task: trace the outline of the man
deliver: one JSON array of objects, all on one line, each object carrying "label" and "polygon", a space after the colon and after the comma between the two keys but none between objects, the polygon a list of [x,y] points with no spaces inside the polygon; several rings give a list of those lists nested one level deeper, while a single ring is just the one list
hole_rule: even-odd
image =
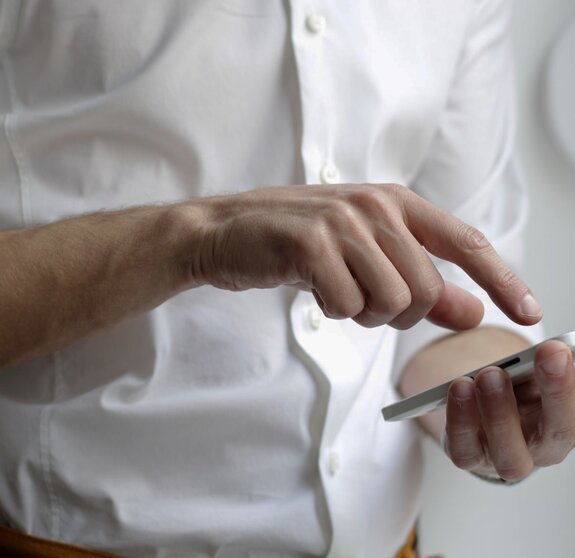
[{"label": "man", "polygon": [[[416,520],[421,466],[415,426],[383,423],[379,411],[398,380],[406,394],[517,350],[535,340],[542,309],[514,272],[526,206],[511,165],[513,112],[506,30],[508,6],[500,1],[314,3],[247,0],[180,2],[3,2],[2,7],[2,101],[0,283],[1,505],[6,524],[28,534],[132,557],[218,556],[394,556]],[[451,392],[444,446],[456,464],[483,475],[518,481],[533,467],[561,460],[573,444],[573,369],[565,346],[553,342],[542,346],[529,396],[530,423],[523,434],[514,394],[499,370],[485,370],[475,386],[456,380]],[[435,415],[425,426],[439,436],[446,419]],[[544,374],[549,362],[562,360],[563,374]],[[481,319],[483,327],[453,337],[440,325],[456,330],[474,328]],[[479,230],[484,232],[507,262],[501,259]]]}]

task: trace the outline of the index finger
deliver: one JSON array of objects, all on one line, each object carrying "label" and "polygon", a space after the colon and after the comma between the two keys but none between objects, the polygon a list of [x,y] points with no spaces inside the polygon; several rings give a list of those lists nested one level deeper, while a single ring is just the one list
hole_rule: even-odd
[{"label": "index finger", "polygon": [[531,325],[540,321],[543,313],[541,307],[534,297],[529,288],[511,269],[501,258],[487,239],[479,230],[412,193],[414,198],[404,205],[406,223],[414,236],[429,252],[440,258],[454,263],[460,267],[480,286],[485,290],[496,305],[510,318],[516,322],[525,325]]}]

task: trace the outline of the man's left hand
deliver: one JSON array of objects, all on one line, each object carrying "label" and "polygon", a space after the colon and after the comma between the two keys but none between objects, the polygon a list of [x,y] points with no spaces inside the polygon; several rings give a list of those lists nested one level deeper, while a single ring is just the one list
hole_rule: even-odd
[{"label": "man's left hand", "polygon": [[508,375],[501,368],[487,367],[473,380],[464,377],[455,379],[449,390],[444,438],[444,450],[456,466],[480,475],[497,476],[508,481],[518,481],[529,475],[533,468],[557,464],[564,460],[575,444],[575,372],[571,350],[563,343],[552,339],[540,345],[536,350],[534,374],[531,379],[514,388]]}]

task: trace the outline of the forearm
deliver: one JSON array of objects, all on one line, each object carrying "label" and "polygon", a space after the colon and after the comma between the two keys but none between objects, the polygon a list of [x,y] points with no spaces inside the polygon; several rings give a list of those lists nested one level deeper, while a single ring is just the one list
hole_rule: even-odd
[{"label": "forearm", "polygon": [[510,318],[525,325],[539,322],[540,310],[525,284],[505,265],[481,233],[399,185],[335,185],[329,186],[292,186],[264,188],[238,194],[197,199],[172,206],[139,208],[80,217],[29,230],[0,233],[0,366],[55,349],[158,304],[182,290],[206,283],[228,291],[302,284],[312,292],[328,317],[352,318],[359,324],[372,327],[386,323],[404,329],[425,317],[442,326],[460,330],[473,327],[481,320],[482,306],[477,298],[452,284],[445,284],[421,246],[436,256],[456,263],[469,274]]},{"label": "forearm", "polygon": [[[425,348],[413,357],[406,366],[400,382],[400,391],[405,396],[409,396],[436,385],[455,378],[465,373],[528,347],[529,343],[513,331],[489,327],[476,329],[447,336]],[[420,423],[426,432],[430,434],[439,441],[445,425],[445,410],[442,409],[419,418]]]},{"label": "forearm", "polygon": [[[194,240],[189,234],[177,206],[150,206],[83,216],[36,228],[0,233],[0,366],[53,350],[137,313],[154,307],[187,286],[189,279],[189,255],[194,249]],[[185,215],[193,222],[194,208],[188,204]]]}]

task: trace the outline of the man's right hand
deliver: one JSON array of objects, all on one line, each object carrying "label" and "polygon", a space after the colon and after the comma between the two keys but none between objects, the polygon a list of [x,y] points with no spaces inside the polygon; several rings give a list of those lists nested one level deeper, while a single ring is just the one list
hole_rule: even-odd
[{"label": "man's right hand", "polygon": [[205,220],[200,247],[191,255],[191,284],[208,283],[224,289],[270,288],[286,284],[298,285],[311,290],[326,316],[334,318],[352,318],[360,324],[369,327],[387,324],[399,329],[409,328],[423,318],[452,329],[469,329],[479,324],[483,314],[482,304],[476,297],[452,284],[445,284],[426,252],[459,265],[487,292],[498,306],[514,321],[526,325],[538,322],[543,312],[526,286],[501,259],[481,232],[431,204],[404,187],[391,184],[278,187],[260,189],[235,195],[201,199]]},{"label": "man's right hand", "polygon": [[185,289],[205,284],[231,290],[292,285],[311,290],[327,317],[353,319],[364,326],[390,325],[404,330],[423,318],[453,329],[473,328],[482,319],[482,303],[468,292],[444,282],[424,250],[457,264],[485,289],[510,318],[525,325],[538,322],[542,313],[525,284],[507,267],[481,233],[398,185],[336,185],[265,188],[235,195],[201,198],[169,206],[148,206],[81,216],[30,229],[0,232],[0,367],[32,356],[44,354],[153,307]]}]

